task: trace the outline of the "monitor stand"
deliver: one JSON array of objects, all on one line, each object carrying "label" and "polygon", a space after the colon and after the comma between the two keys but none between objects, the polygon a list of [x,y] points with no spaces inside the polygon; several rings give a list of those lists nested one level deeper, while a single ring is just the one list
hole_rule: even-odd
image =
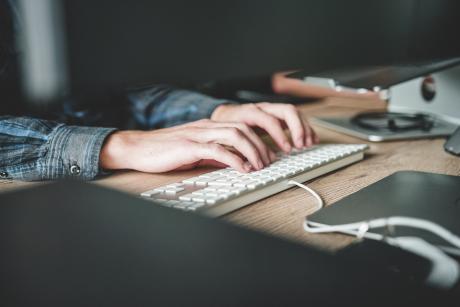
[{"label": "monitor stand", "polygon": [[326,118],[313,118],[311,121],[316,124],[323,127],[339,132],[363,139],[364,140],[374,142],[379,142],[396,140],[411,139],[430,138],[445,137],[455,132],[456,126],[452,124],[439,119],[435,120],[431,129],[427,131],[428,130],[417,129],[405,131],[398,131],[396,132],[385,130],[378,131],[366,129],[358,126],[352,122],[352,117],[330,117]]},{"label": "monitor stand", "polygon": [[[444,137],[451,135],[460,124],[460,64],[435,73],[422,77],[416,78],[391,86],[386,90],[381,90],[381,96],[388,100],[388,111],[411,114],[421,113],[429,115],[435,120],[432,129],[427,130],[419,129],[404,131],[390,131],[386,130],[378,131],[366,129],[353,123],[351,117],[315,118],[313,121],[319,125],[324,127],[370,141],[377,142],[392,140]],[[381,86],[374,86],[378,89]]]}]

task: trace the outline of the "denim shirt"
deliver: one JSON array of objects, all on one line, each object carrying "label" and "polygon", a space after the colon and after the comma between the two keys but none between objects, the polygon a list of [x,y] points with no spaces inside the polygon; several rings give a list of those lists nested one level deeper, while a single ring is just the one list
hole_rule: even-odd
[{"label": "denim shirt", "polygon": [[[210,117],[215,108],[228,101],[212,98],[195,92],[162,86],[153,87],[128,93],[129,112],[126,116],[126,120],[124,124],[118,127],[76,126],[68,125],[64,122],[52,121],[29,117],[0,116],[0,180],[11,179],[27,181],[46,180],[53,180],[68,177],[76,177],[87,180],[94,178],[102,173],[99,163],[99,155],[103,144],[106,137],[118,128],[133,127],[133,121],[136,128],[149,129],[171,126]],[[82,120],[86,120],[85,115],[77,114]]]},{"label": "denim shirt", "polygon": [[[52,180],[68,177],[75,177],[87,180],[92,179],[103,173],[99,165],[99,154],[106,138],[117,129],[129,129],[133,128],[146,130],[172,126],[209,117],[217,106],[227,102],[194,92],[165,85],[151,85],[153,86],[128,90],[122,104],[106,104],[105,109],[89,107],[82,108],[71,100],[64,102],[60,114],[54,114],[58,120],[53,121],[27,116],[0,115],[0,180],[21,180],[25,181]],[[0,68],[0,96],[4,95],[1,91],[9,86],[4,86],[11,79],[11,59],[16,51],[11,43],[0,41],[0,47],[3,55],[10,53],[10,58],[4,56]],[[3,8],[8,3],[11,15],[18,15],[14,0],[0,0]],[[0,103],[17,103],[8,99],[1,99]],[[20,24],[19,16],[12,16],[16,19],[15,28]],[[117,121],[106,120],[115,116]],[[1,20],[11,17],[4,14]]]}]

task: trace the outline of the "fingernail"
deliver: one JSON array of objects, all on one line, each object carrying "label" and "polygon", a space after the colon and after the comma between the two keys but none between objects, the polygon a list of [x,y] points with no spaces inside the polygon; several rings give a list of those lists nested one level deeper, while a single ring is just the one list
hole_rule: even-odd
[{"label": "fingernail", "polygon": [[264,163],[263,162],[259,160],[258,163],[258,168],[259,170],[264,168]]},{"label": "fingernail", "polygon": [[252,167],[250,163],[249,162],[245,162],[243,166],[244,169],[246,169],[244,170],[248,172],[251,171]]},{"label": "fingernail", "polygon": [[271,162],[270,159],[269,155],[265,156],[263,156],[263,166],[268,166],[270,163]]},{"label": "fingernail", "polygon": [[285,150],[285,151],[290,152],[292,148],[289,142],[285,142],[283,146]]},{"label": "fingernail", "polygon": [[269,154],[270,159],[272,163],[275,162],[277,157],[276,158],[276,154],[270,151]]},{"label": "fingernail", "polygon": [[297,144],[297,146],[299,149],[305,146],[304,141],[305,140],[301,137],[299,137],[296,142]]}]

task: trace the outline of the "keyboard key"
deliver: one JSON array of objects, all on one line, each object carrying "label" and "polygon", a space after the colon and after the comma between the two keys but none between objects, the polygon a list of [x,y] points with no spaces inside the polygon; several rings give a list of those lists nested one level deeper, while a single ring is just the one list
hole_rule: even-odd
[{"label": "keyboard key", "polygon": [[191,193],[191,194],[195,196],[201,196],[207,193],[205,192],[207,191],[202,190],[198,190]]},{"label": "keyboard key", "polygon": [[172,183],[174,184],[169,184],[165,187],[168,188],[177,188],[182,187],[186,184],[182,183]]},{"label": "keyboard key", "polygon": [[219,174],[213,173],[207,173],[209,174],[205,174],[198,176],[199,178],[212,179],[223,177]]},{"label": "keyboard key", "polygon": [[220,193],[234,195],[238,195],[246,191],[247,189],[244,187],[223,187],[225,188],[221,188],[217,191]]},{"label": "keyboard key", "polygon": [[142,193],[141,196],[146,197],[152,197],[153,195],[160,194],[161,192],[154,189],[152,190],[150,190]]},{"label": "keyboard key", "polygon": [[174,188],[167,188],[165,191],[166,194],[170,194],[173,195],[185,190],[185,188],[180,187],[176,187]]},{"label": "keyboard key", "polygon": [[205,204],[201,203],[192,203],[192,205],[187,205],[185,209],[185,210],[190,211],[195,211],[203,207],[205,207]]},{"label": "keyboard key", "polygon": [[212,181],[208,183],[210,187],[211,186],[232,186],[232,182],[230,181]]},{"label": "keyboard key", "polygon": [[172,207],[176,204],[175,203],[171,203],[170,200],[164,199],[154,199],[155,203],[156,203],[162,206],[168,207]]},{"label": "keyboard key", "polygon": [[254,181],[250,183],[245,184],[247,185],[245,186],[249,189],[256,189],[258,187],[262,186],[263,184],[262,182]]},{"label": "keyboard key", "polygon": [[179,200],[184,201],[192,201],[192,200],[195,195],[191,194],[185,194],[187,195],[183,195],[179,197]]},{"label": "keyboard key", "polygon": [[[182,182],[174,183],[146,191],[140,195],[161,205],[188,211],[206,210],[207,207],[217,206],[221,203],[238,197],[242,194],[247,193],[275,184],[280,181],[320,167],[362,151],[367,148],[367,145],[355,145],[332,144],[300,149],[295,149],[290,154],[278,153],[278,160],[261,170],[248,173],[241,173],[231,168],[222,169],[183,180]],[[179,195],[184,194],[180,196],[176,200],[160,199],[168,194],[168,197]]]},{"label": "keyboard key", "polygon": [[223,202],[226,198],[219,197],[216,197],[212,198],[206,198],[205,200],[206,204],[210,205],[214,205],[220,202]]},{"label": "keyboard key", "polygon": [[250,189],[255,189],[257,187],[262,185],[263,184],[257,181],[247,181],[240,183],[234,185],[237,187],[244,187]]},{"label": "keyboard key", "polygon": [[265,177],[260,177],[256,179],[263,184],[266,184],[274,181],[275,180],[271,177],[267,177],[269,176]]},{"label": "keyboard key", "polygon": [[191,184],[191,185],[195,184],[196,181],[201,179],[203,178],[197,177],[191,177],[193,178],[186,179],[182,181],[182,183],[187,184]]},{"label": "keyboard key", "polygon": [[196,204],[195,202],[189,201],[180,201],[181,203],[187,206],[192,206]]},{"label": "keyboard key", "polygon": [[194,197],[213,197],[217,196],[220,194],[216,191],[218,190],[211,191],[207,191],[203,189],[202,190],[198,190],[191,193]]}]

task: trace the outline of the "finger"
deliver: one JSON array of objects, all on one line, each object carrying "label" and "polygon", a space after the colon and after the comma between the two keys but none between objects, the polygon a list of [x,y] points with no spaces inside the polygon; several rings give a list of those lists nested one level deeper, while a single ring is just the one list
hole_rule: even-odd
[{"label": "finger", "polygon": [[271,161],[270,154],[271,150],[262,140],[255,132],[252,128],[247,125],[243,123],[229,122],[212,122],[208,124],[208,127],[221,128],[226,128],[231,127],[236,128],[243,132],[247,138],[251,141],[258,151],[264,165],[269,165]]},{"label": "finger", "polygon": [[229,166],[238,171],[245,173],[249,172],[251,169],[250,163],[244,162],[241,158],[227,150],[221,145],[217,144],[203,144],[201,143],[196,146],[192,153],[197,160],[207,159],[217,161]]},{"label": "finger", "polygon": [[[318,135],[317,135],[315,130],[310,125],[307,120],[303,120],[302,122],[305,128],[305,132],[306,130],[309,136],[310,134],[311,141],[311,145],[314,145],[319,143],[319,140]],[[308,140],[304,140],[307,142],[308,142]],[[309,146],[308,144],[307,146]]]},{"label": "finger", "polygon": [[308,123],[309,122],[303,121],[302,123],[306,132],[305,135],[305,146],[310,147],[308,146],[312,146],[315,142],[314,143],[314,138],[315,134],[313,130]]},{"label": "finger", "polygon": [[270,160],[272,163],[276,161],[277,159],[277,158],[276,154],[272,151],[270,151],[269,154]]},{"label": "finger", "polygon": [[311,132],[312,140],[313,145],[319,143],[319,138],[316,132],[313,128],[308,122],[304,121],[304,125],[305,123],[308,128],[309,128]]},{"label": "finger", "polygon": [[265,165],[269,165],[271,163],[270,154],[271,150],[262,140],[255,132],[252,128],[245,124],[239,123],[229,123],[234,125],[244,133],[254,145],[257,149]]},{"label": "finger", "polygon": [[254,125],[258,126],[263,129],[269,134],[276,144],[280,149],[286,152],[291,152],[292,147],[282,127],[281,121],[272,115],[267,113],[260,109],[257,109],[251,116],[251,121]]},{"label": "finger", "polygon": [[242,123],[234,123],[239,130],[243,132],[254,145],[257,149],[264,163],[264,165],[268,166],[271,162],[270,154],[271,150],[255,132],[254,130],[247,125]]},{"label": "finger", "polygon": [[314,142],[315,144],[319,144],[320,142],[319,136],[316,134],[316,132],[313,133],[315,133],[314,137]]},{"label": "finger", "polygon": [[306,145],[305,140],[308,139],[307,131],[306,131],[299,113],[297,109],[293,105],[285,104],[281,104],[265,103],[260,106],[262,110],[284,121],[290,132],[293,143],[297,148],[301,148]]},{"label": "finger", "polygon": [[191,140],[202,143],[218,143],[218,144],[231,146],[241,153],[250,162],[254,169],[261,170],[264,166],[264,164],[258,150],[255,146],[246,136],[242,131],[234,127],[227,127],[223,128],[207,128],[201,129],[200,133],[194,133],[189,136]]}]

